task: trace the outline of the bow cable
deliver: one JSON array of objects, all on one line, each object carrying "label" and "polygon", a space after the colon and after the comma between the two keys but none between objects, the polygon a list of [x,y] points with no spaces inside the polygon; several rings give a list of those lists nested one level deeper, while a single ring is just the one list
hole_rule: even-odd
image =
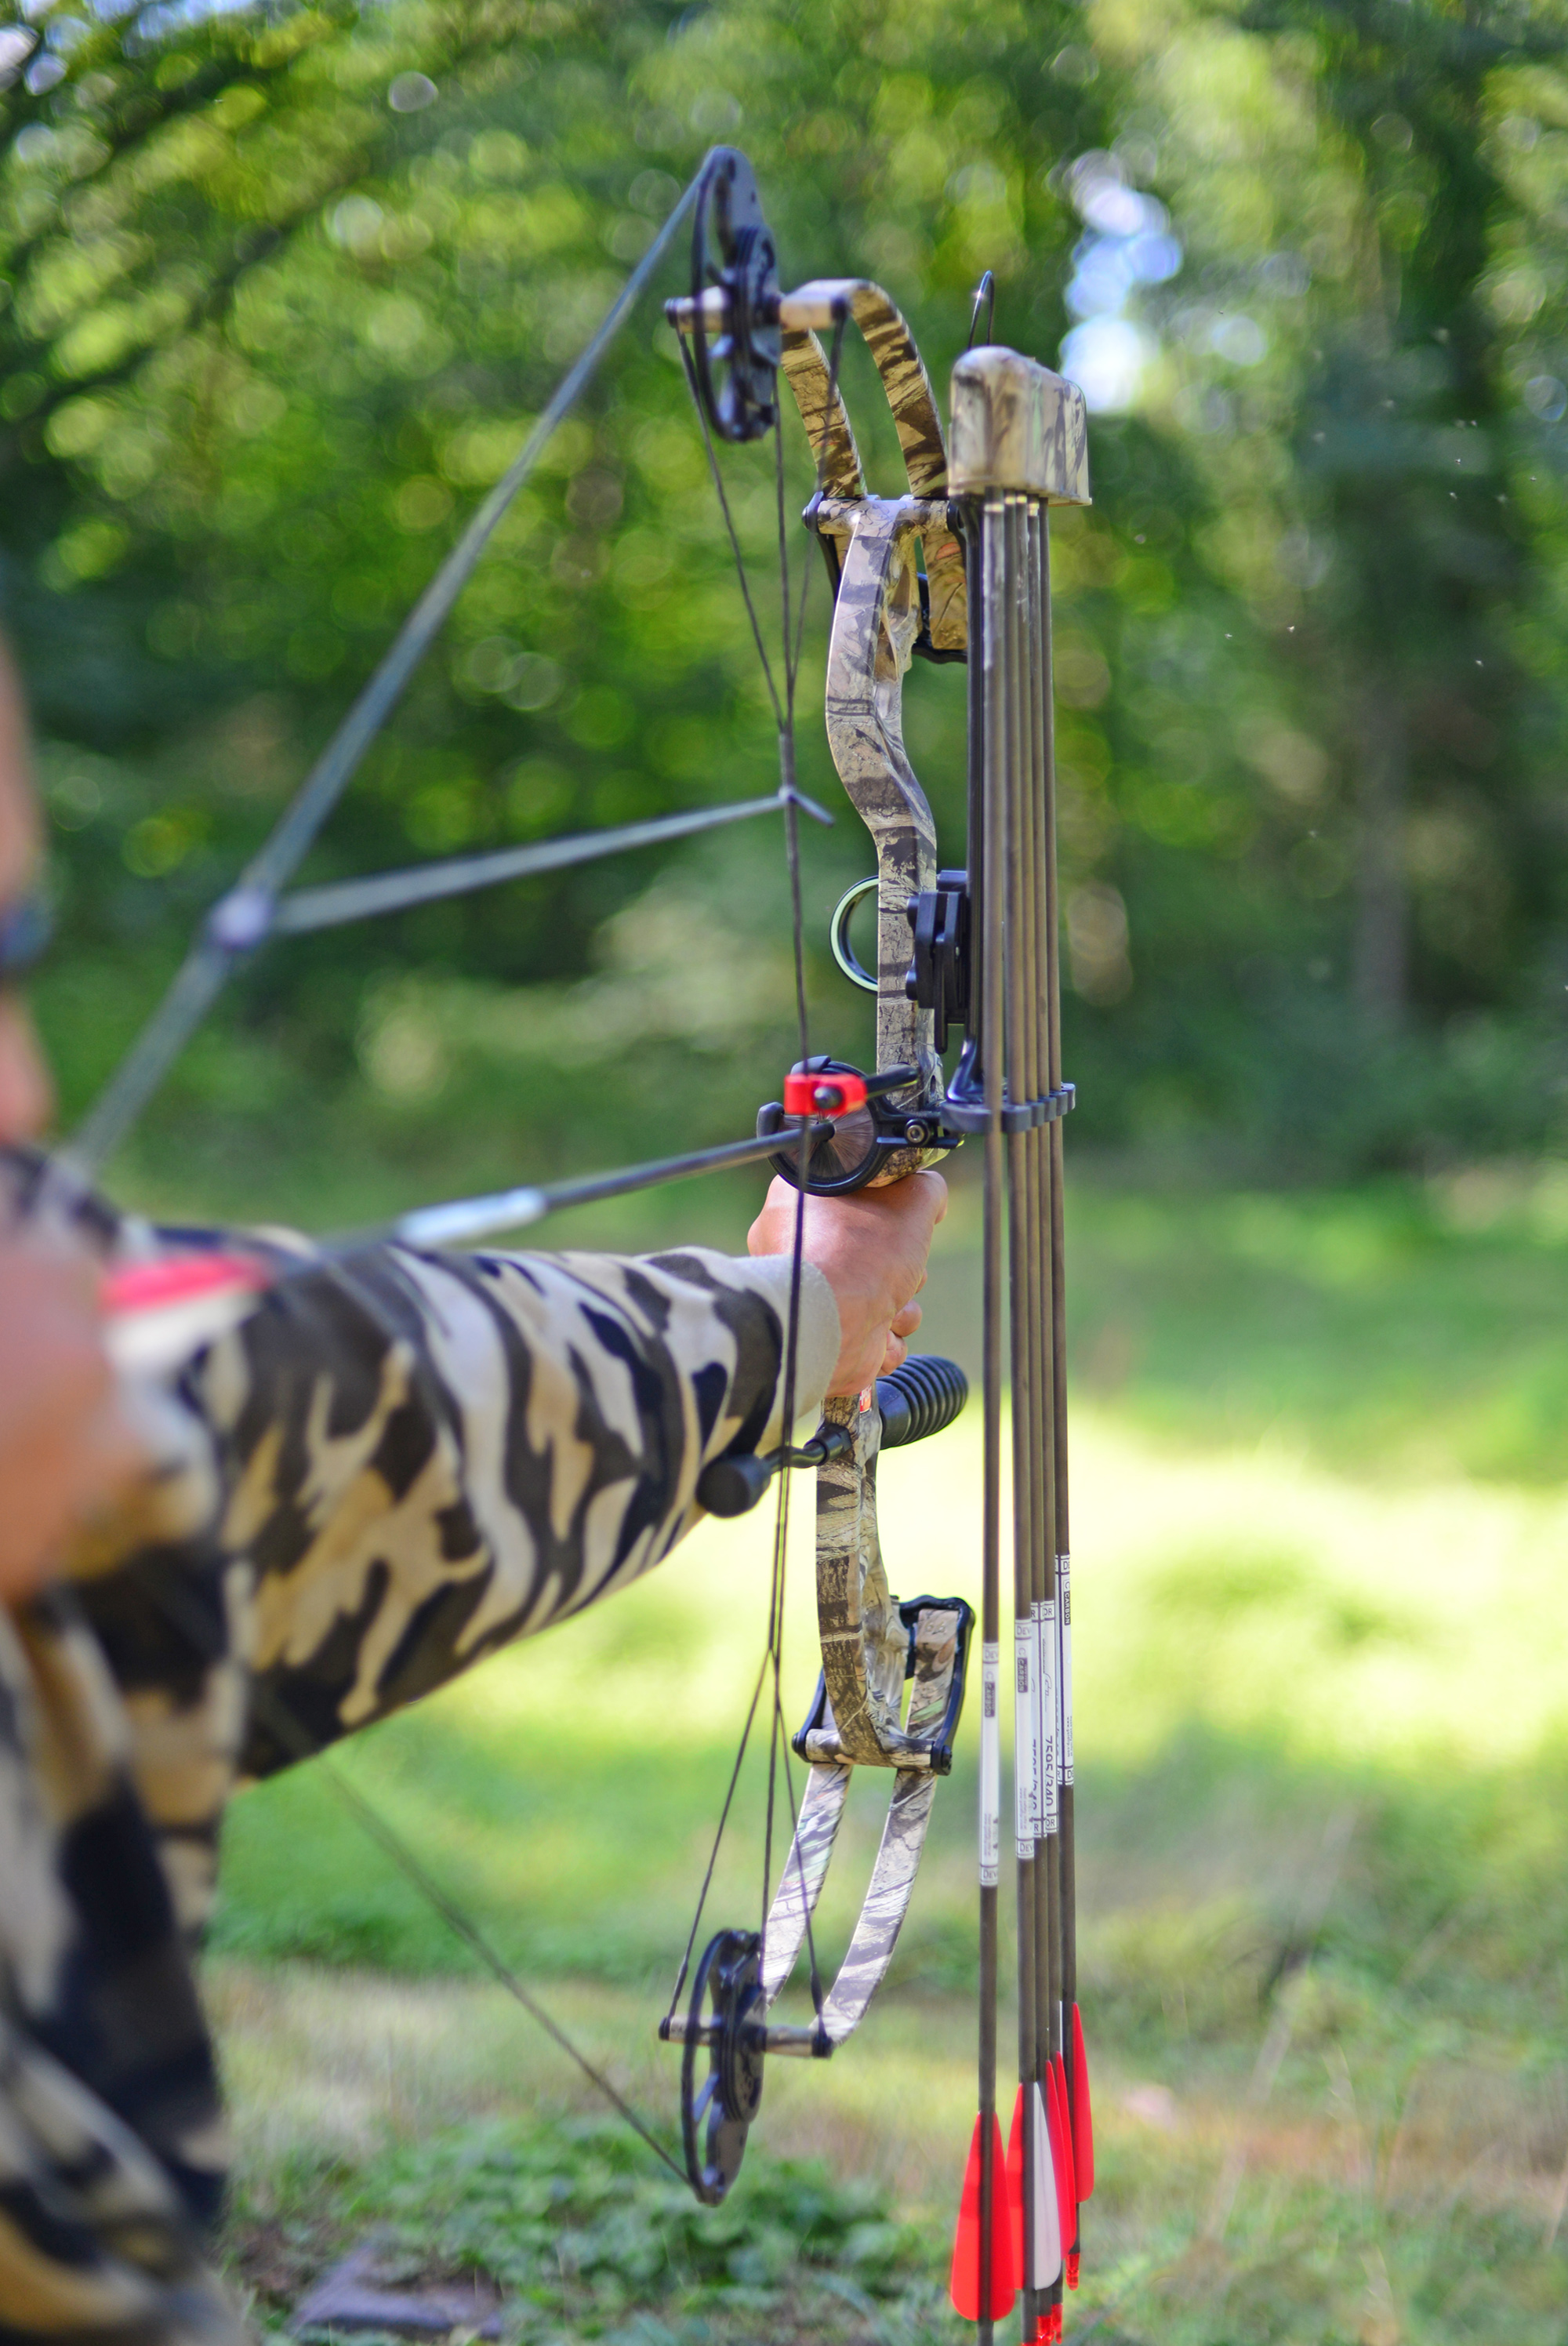
[{"label": "bow cable", "polygon": [[[608,2077],[578,2046],[503,1957],[489,1936],[427,1871],[389,1820],[314,1739],[288,1702],[263,1679],[252,1675],[249,1688],[251,1714],[295,1761],[314,1761],[347,1810],[496,1980],[603,2096],[653,2153],[684,2184],[686,2169]],[[167,1577],[138,1575],[148,1598],[177,1633],[205,1660],[212,1657],[212,1631],[184,1588]]]},{"label": "bow cable", "polygon": [[[545,446],[594,374],[602,355],[648,283],[696,199],[703,176],[700,170],[685,189],[578,357],[557,386],[510,467],[485,497],[303,782],[241,877],[238,890],[267,901],[276,897],[296,872],[449,615],[504,515],[537,464]],[[221,992],[236,959],[209,922],[199,933],[170,985],[72,1139],[70,1155],[83,1175],[97,1172],[134,1124]]]}]

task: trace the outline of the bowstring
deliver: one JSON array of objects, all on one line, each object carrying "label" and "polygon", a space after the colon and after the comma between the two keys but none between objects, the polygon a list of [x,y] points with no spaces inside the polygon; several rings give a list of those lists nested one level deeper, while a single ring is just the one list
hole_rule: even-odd
[{"label": "bowstring", "polygon": [[[750,630],[776,720],[789,896],[798,1060],[803,1067],[809,1056],[804,925],[794,714],[811,565],[803,563],[798,610],[792,615],[782,426],[779,413],[774,417],[776,514],[780,597],[780,647],[784,689],[780,696],[691,354],[683,337],[678,338],[681,361]],[[820,2024],[824,1998],[798,1833],[799,1813],[789,1768],[789,1742],[783,1720],[782,1681],[791,1470],[787,1463],[779,1471],[764,1654],[668,2009],[673,2016],[689,1965],[764,1684],[771,1687],[769,1757],[761,1887],[762,1938],[771,1904],[771,1862],[780,1764],[799,1870],[813,2005]],[[788,1447],[795,1418],[806,1198],[812,1136],[810,1122],[802,1117],[797,1142],[797,1178],[780,1399],[781,1442]],[[828,418],[836,397],[845,319],[837,320],[829,373]],[[815,453],[818,492],[825,487],[829,436]]]},{"label": "bowstring", "polygon": [[[775,474],[785,693],[784,720],[780,732],[781,780],[790,891],[799,1062],[804,1067],[809,1056],[795,763],[794,710],[812,564],[803,561],[798,614],[792,632],[782,425],[779,420],[775,431]],[[783,1715],[781,1681],[787,1590],[790,1469],[781,1473],[775,1527],[770,1593],[769,1660],[773,1686],[762,1886],[763,1930],[770,1909],[769,1882],[778,1777],[781,1769],[805,1927],[810,1996],[819,2028],[822,2025],[824,1996],[811,1910],[799,1835],[799,1814],[790,1768],[791,1746]],[[797,1142],[797,1173],[781,1438],[789,1443],[793,1424],[806,1200],[810,1153],[809,1125],[802,1118]],[[847,315],[841,313],[834,327],[821,444],[814,452],[818,496],[826,486],[827,459]]]},{"label": "bowstring", "polygon": [[[798,1053],[802,1064],[809,1053],[804,966],[804,926],[799,855],[799,798],[796,787],[793,728],[794,669],[790,648],[787,537],[784,522],[781,424],[776,412],[774,422],[780,571],[785,586],[781,630],[786,693],[780,695],[749,581],[745,559],[693,361],[684,335],[677,338],[681,362],[754,644],[775,718],[779,760],[779,797],[784,811],[794,967]],[[769,1774],[762,1878],[762,1930],[769,1910],[769,1884],[779,1732],[782,1719],[780,1683],[784,1558],[788,1532],[790,1469],[787,1464],[780,1468],[765,1649],[668,2010],[673,2015],[689,1964],[763,1688],[771,1680]],[[804,1189],[798,1185],[780,1392],[780,1440],[787,1447],[793,1426],[803,1240]],[[809,1126],[802,1121],[799,1171],[805,1176]]]},{"label": "bowstring", "polygon": [[[685,2185],[687,2170],[603,2070],[589,2059],[507,1962],[485,1932],[423,1865],[401,1833],[321,1747],[279,1690],[261,1677],[249,1675],[249,1712],[295,1761],[312,1760],[343,1806],[452,1931],[595,2087],[651,2151]],[[139,1575],[147,1595],[172,1628],[205,1662],[212,1659],[212,1625],[200,1616],[184,1587],[168,1578]]]}]

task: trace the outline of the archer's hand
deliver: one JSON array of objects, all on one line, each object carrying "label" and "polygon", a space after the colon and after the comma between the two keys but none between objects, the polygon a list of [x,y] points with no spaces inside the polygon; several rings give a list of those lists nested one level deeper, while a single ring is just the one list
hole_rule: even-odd
[{"label": "archer's hand", "polygon": [[96,1261],[69,1239],[34,1230],[0,1236],[0,1601],[19,1601],[46,1579],[71,1537],[147,1469],[143,1453],[125,1417],[102,1339]]},{"label": "archer's hand", "polygon": [[[856,1393],[901,1363],[923,1314],[914,1299],[926,1283],[927,1263],[934,1229],[947,1211],[948,1188],[940,1173],[923,1170],[896,1183],[832,1197],[806,1196],[802,1255],[827,1277],[838,1304],[841,1335],[840,1351],[828,1389],[829,1396]],[[793,1247],[798,1193],[790,1184],[776,1176],[748,1239],[752,1256],[789,1254]]]}]

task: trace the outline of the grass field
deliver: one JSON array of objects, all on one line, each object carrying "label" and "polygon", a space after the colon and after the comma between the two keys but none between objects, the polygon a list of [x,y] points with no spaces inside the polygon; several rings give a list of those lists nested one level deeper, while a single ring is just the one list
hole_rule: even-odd
[{"label": "grass field", "polygon": [[[1568,1783],[1568,1219],[1560,1178],[1501,1171],[1345,1196],[1164,1195],[1081,1182],[1071,1230],[1075,1391],[1074,1487],[1084,2000],[1095,2075],[1101,2172],[1069,2334],[1151,2346],[1559,2344],[1568,2331],[1568,1882],[1563,1790]],[[774,2063],[743,2182],[717,2216],[685,2206],[635,2142],[601,2125],[590,2093],[306,1770],[237,1803],[228,1833],[224,1914],[208,1969],[241,2139],[233,2249],[263,2311],[281,2305],[344,2240],[377,2224],[424,2269],[478,2262],[505,2284],[514,2327],[531,2339],[957,2338],[940,2288],[972,2104],[972,1781],[966,1758],[942,1796],[911,1918],[879,2006],[831,2066]],[[653,2035],[686,1933],[760,1643],[768,1530],[708,1525],[659,1576],[361,1740],[342,1764],[667,2138],[677,2063]],[[883,1470],[884,1542],[895,1586],[975,1592],[977,1428],[968,1422]],[[959,1195],[921,1343],[972,1356],[973,1200]],[[709,1902],[711,1927],[755,1912],[759,1784],[748,1785]],[[789,1704],[803,1709],[813,1678],[808,1507],[799,1508],[792,1570]],[[869,1784],[825,1905],[824,1938],[840,1944],[879,1823]],[[581,1236],[632,1240],[637,1230],[601,1220]]]}]

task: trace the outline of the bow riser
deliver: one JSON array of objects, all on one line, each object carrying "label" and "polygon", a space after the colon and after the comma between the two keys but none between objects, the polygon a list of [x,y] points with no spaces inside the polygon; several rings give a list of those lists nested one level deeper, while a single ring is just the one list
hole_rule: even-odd
[{"label": "bow riser", "polygon": [[[915,553],[921,525],[929,510],[922,501],[867,499],[833,507],[830,518],[851,530],[843,560],[829,654],[825,719],[830,746],[843,788],[871,834],[878,862],[878,924],[876,1070],[913,1065],[921,1077],[896,1099],[911,1109],[935,1105],[942,1091],[942,1068],[934,1049],[932,1013],[908,999],[904,983],[912,950],[907,906],[934,884],[937,865],[935,821],[903,748],[901,694],[921,625]],[[932,1157],[913,1150],[891,1157],[879,1176],[883,1182],[902,1178]]]}]

